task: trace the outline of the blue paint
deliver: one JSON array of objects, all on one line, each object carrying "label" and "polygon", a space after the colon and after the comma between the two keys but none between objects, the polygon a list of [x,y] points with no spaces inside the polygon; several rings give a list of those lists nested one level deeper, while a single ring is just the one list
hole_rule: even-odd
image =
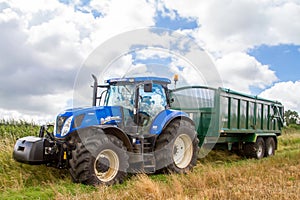
[{"label": "blue paint", "polygon": [[[96,106],[84,108],[77,108],[69,109],[58,115],[57,120],[63,117],[64,119],[64,123],[72,118],[70,129],[67,134],[62,136],[61,132],[61,126],[59,127],[56,125],[60,130],[56,130],[55,136],[58,138],[64,138],[71,133],[80,129],[87,128],[96,125],[107,125],[118,126],[123,125],[123,120],[129,117],[133,119],[132,110],[124,108],[119,105],[112,105],[110,106]],[[156,91],[158,93],[164,93],[161,85],[166,85],[171,83],[170,79],[166,78],[154,77],[135,77],[131,78],[113,78],[106,81],[109,85],[120,85],[137,84],[149,81],[153,82],[153,90],[160,89],[160,92]],[[173,119],[177,117],[189,117],[186,113],[180,111],[172,110],[162,110],[157,116],[153,116],[154,118],[149,131],[150,134],[160,134],[165,126]],[[163,106],[165,106],[167,102],[162,102]],[[111,86],[111,91],[112,88],[117,86]],[[130,112],[125,112],[127,110]]]},{"label": "blue paint", "polygon": [[129,84],[134,84],[146,81],[151,81],[159,83],[170,84],[171,82],[171,80],[167,78],[153,77],[133,77],[131,78],[114,78],[106,80],[106,83],[111,84],[120,84],[124,85]]},{"label": "blue paint", "polygon": [[[79,108],[69,109],[62,113],[57,116],[59,117],[66,117],[66,119],[72,116],[74,117],[71,123],[71,128],[68,134],[61,136],[61,134],[55,134],[55,137],[60,138],[64,138],[74,131],[96,125],[102,124],[109,125],[118,126],[119,123],[122,123],[123,115],[121,109],[124,109],[120,106],[100,106],[102,107]],[[150,134],[160,134],[163,130],[166,125],[173,119],[177,117],[189,117],[186,113],[180,111],[174,110],[164,110],[158,114],[152,123],[150,129]],[[81,115],[84,114],[84,117],[81,124],[77,124],[77,127],[74,128],[74,122],[77,116]],[[119,119],[114,119],[117,117]]]},{"label": "blue paint", "polygon": [[[71,128],[69,132],[69,133],[64,136],[61,136],[61,134],[55,134],[55,137],[59,138],[63,138],[67,136],[69,134],[77,130],[84,128],[90,127],[94,125],[104,124],[106,125],[110,124],[111,125],[117,125],[117,124],[122,122],[122,116],[121,107],[119,106],[101,106],[103,107],[99,107],[81,108],[69,109],[62,113],[58,115],[58,119],[60,117],[64,117],[68,118],[73,115],[73,119],[71,123]],[[74,122],[77,116],[81,115],[84,114],[84,117],[81,124],[77,124],[77,127],[74,128]],[[118,119],[112,119],[110,120],[111,117],[118,117]]]},{"label": "blue paint", "polygon": [[167,124],[173,119],[177,117],[188,117],[188,116],[185,112],[174,110],[165,110],[161,112],[156,116],[156,117],[152,123],[150,129],[150,134],[160,134],[163,130],[166,124]]}]

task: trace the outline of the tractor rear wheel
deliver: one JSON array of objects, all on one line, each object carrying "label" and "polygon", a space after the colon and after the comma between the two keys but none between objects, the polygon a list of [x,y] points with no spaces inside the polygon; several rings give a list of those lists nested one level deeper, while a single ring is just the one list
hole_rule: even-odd
[{"label": "tractor rear wheel", "polygon": [[89,137],[84,137],[86,138],[85,142],[81,142],[77,144],[77,148],[72,151],[72,158],[69,162],[70,166],[70,172],[74,181],[88,185],[100,185],[98,184],[111,185],[117,183],[121,183],[125,178],[127,174],[127,169],[129,166],[128,161],[128,157],[125,146],[124,147],[123,142],[114,136],[110,135],[105,135],[101,129],[97,129],[97,134],[94,134]]},{"label": "tractor rear wheel", "polygon": [[169,172],[180,173],[185,173],[189,171],[196,165],[197,161],[197,156],[199,147],[198,146],[199,141],[196,134],[194,126],[190,122],[183,120],[175,120],[169,124],[161,134],[158,139],[156,143],[155,153],[156,159],[156,169],[165,171]]}]

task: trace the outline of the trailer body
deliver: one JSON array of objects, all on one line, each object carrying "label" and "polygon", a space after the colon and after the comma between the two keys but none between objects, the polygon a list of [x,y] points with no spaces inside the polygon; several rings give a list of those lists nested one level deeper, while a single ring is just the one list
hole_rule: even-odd
[{"label": "trailer body", "polygon": [[[180,110],[187,113],[191,119],[195,122],[199,140],[200,140],[199,146],[219,144],[226,144],[230,151],[233,147],[243,151],[247,145],[256,143],[258,138],[263,138],[265,143],[271,138],[273,138],[275,145],[272,154],[274,154],[274,150],[277,149],[277,136],[281,135],[281,130],[283,126],[283,121],[284,109],[283,105],[279,102],[237,92],[229,89],[221,88],[215,88],[199,86],[190,86],[176,89],[171,91],[171,97],[173,101],[170,108]],[[264,144],[266,152],[265,157],[268,150],[265,144]]]}]

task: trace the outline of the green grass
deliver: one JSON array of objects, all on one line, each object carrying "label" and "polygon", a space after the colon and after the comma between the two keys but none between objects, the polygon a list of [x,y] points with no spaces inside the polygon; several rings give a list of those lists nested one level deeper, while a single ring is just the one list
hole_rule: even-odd
[{"label": "green grass", "polygon": [[199,160],[197,165],[192,172],[185,175],[174,174],[170,175],[159,174],[151,175],[133,175],[126,180],[123,184],[118,184],[110,187],[100,186],[96,188],[79,184],[72,183],[71,178],[67,170],[60,170],[43,166],[34,166],[23,164],[16,162],[12,159],[12,154],[13,148],[16,138],[31,135],[37,135],[39,128],[33,124],[21,122],[15,122],[11,123],[1,121],[0,126],[0,199],[110,199],[224,199],[300,199],[300,131],[295,128],[291,128],[285,129],[283,134],[279,139],[278,149],[275,156],[260,160],[250,159],[246,159],[230,152],[224,151],[212,151],[204,158]]}]

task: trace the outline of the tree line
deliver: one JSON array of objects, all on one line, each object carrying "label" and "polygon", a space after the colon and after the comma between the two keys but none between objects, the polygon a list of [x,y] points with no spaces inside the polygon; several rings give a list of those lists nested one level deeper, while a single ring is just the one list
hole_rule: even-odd
[{"label": "tree line", "polygon": [[286,110],[288,111],[285,111],[284,115],[285,121],[287,126],[294,124],[300,124],[300,119],[298,113],[298,112],[290,110]]}]

